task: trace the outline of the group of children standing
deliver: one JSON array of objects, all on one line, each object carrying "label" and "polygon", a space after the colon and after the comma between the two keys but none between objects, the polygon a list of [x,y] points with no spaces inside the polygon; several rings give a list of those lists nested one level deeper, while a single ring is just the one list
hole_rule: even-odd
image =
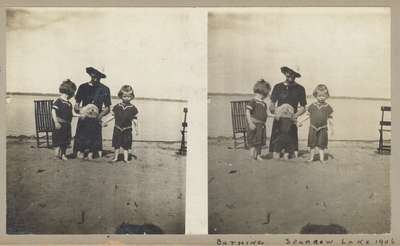
[{"label": "group of children standing", "polygon": [[[294,126],[302,127],[302,122],[309,119],[310,123],[308,138],[308,145],[310,152],[309,162],[313,161],[316,152],[318,152],[320,161],[324,163],[325,151],[328,145],[328,125],[332,134],[333,130],[333,119],[332,117],[333,109],[326,101],[329,97],[329,92],[327,86],[323,84],[317,85],[313,91],[313,95],[316,100],[311,104],[307,106],[305,111],[297,115],[294,113],[295,109],[290,105],[286,103],[279,106],[272,112],[268,116],[268,107],[264,100],[268,97],[271,90],[270,84],[262,79],[257,81],[253,88],[254,96],[246,106],[246,117],[248,125],[247,139],[250,150],[251,157],[257,160],[263,160],[261,153],[262,148],[266,143],[266,121],[268,117],[273,117],[278,124],[278,135],[274,142],[272,155],[274,159],[279,159],[283,153],[283,159],[297,158],[296,152],[296,145],[295,140],[290,133],[291,128]],[[306,112],[309,116],[301,122],[297,121],[297,117]]]},{"label": "group of children standing", "polygon": [[[299,114],[295,114],[296,109],[288,103],[284,103],[280,105],[268,115],[268,107],[264,100],[269,96],[271,89],[270,84],[263,79],[256,82],[253,88],[254,94],[254,98],[246,105],[246,117],[248,125],[248,132],[247,137],[251,155],[255,160],[262,160],[261,153],[262,148],[266,143],[266,122],[268,117],[273,117],[278,126],[278,134],[273,146],[272,151],[273,158],[278,159],[283,154],[284,159],[289,159],[290,156],[297,158],[297,143],[292,134],[290,133],[293,126],[302,126],[302,122],[298,122],[296,118],[306,111],[310,122],[308,138],[308,146],[310,149],[310,156],[309,161],[313,161],[315,153],[319,152],[320,161],[324,163],[325,150],[328,144],[328,123],[332,133],[332,117],[333,109],[326,101],[329,97],[329,92],[327,86],[323,84],[317,85],[313,93],[316,101],[306,107],[306,109]],[[133,89],[130,85],[123,85],[118,93],[121,102],[115,105],[112,110],[112,117],[104,121],[95,118],[95,120],[105,128],[111,120],[115,120],[112,141],[112,145],[115,150],[113,161],[117,161],[121,147],[123,149],[124,162],[128,162],[128,153],[132,146],[133,126],[137,135],[138,131],[137,117],[138,110],[131,102],[135,97]],[[73,111],[73,106],[69,100],[74,97],[77,86],[69,79],[62,82],[59,88],[60,96],[53,102],[52,115],[55,127],[53,134],[53,145],[55,149],[56,156],[63,160],[67,160],[66,151],[71,142],[72,137],[71,130],[71,124],[73,115],[83,119],[90,117],[81,111],[74,115]],[[90,144],[90,134],[87,134],[87,140]],[[97,107],[94,105],[88,105],[86,106]],[[288,77],[292,76],[289,72]]]},{"label": "group of children standing", "polygon": [[[121,100],[121,102],[115,105],[112,110],[112,117],[102,122],[101,119],[93,119],[95,120],[104,127],[106,127],[110,121],[115,120],[112,142],[112,145],[115,150],[113,161],[117,161],[118,159],[120,149],[122,148],[125,162],[128,162],[128,155],[132,145],[133,126],[135,129],[136,134],[138,134],[138,129],[137,118],[138,110],[131,102],[135,97],[133,89],[130,85],[123,85],[119,91],[118,96]],[[63,81],[59,87],[60,96],[53,102],[52,111],[52,116],[54,123],[55,129],[52,136],[53,142],[53,147],[55,147],[55,156],[63,160],[68,160],[66,153],[66,149],[70,145],[72,137],[71,130],[71,124],[73,116],[78,116],[81,120],[92,116],[86,115],[82,109],[80,112],[73,113],[73,106],[69,100],[74,97],[77,87],[70,79]],[[90,133],[87,135],[89,146],[91,141]],[[92,104],[87,106],[96,107],[96,106]],[[87,155],[91,156],[92,152]]]}]

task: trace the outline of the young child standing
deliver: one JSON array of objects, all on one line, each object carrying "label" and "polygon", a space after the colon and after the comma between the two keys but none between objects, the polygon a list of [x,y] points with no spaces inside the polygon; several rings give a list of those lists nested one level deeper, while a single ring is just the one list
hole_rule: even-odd
[{"label": "young child standing", "polygon": [[74,96],[76,89],[76,85],[69,79],[62,82],[59,88],[60,96],[53,102],[52,111],[52,118],[54,122],[55,129],[52,135],[53,146],[55,147],[55,154],[57,158],[64,160],[69,160],[66,156],[66,150],[71,141],[71,123],[73,115],[72,112],[73,107],[69,100]]},{"label": "young child standing", "polygon": [[287,104],[283,104],[278,107],[275,114],[275,118],[278,122],[279,129],[279,133],[274,141],[273,156],[274,159],[279,159],[282,151],[285,151],[283,156],[286,161],[291,157],[295,157],[294,153],[296,148],[295,144],[295,140],[293,138],[290,134],[290,130],[295,123],[293,119],[294,117],[294,109],[291,105]]},{"label": "young child standing", "polygon": [[118,97],[123,101],[113,107],[112,112],[113,116],[102,124],[107,127],[107,123],[115,118],[115,123],[113,132],[112,145],[115,149],[115,153],[113,161],[118,161],[119,152],[120,148],[123,148],[124,162],[128,162],[128,152],[132,146],[132,121],[135,128],[136,135],[138,132],[138,126],[137,119],[138,109],[130,102],[135,98],[133,88],[129,85],[123,85],[119,92]]},{"label": "young child standing", "polygon": [[248,144],[250,148],[250,153],[252,157],[257,160],[262,160],[261,155],[261,151],[262,147],[266,144],[266,122],[268,114],[267,113],[267,105],[264,101],[269,94],[271,87],[269,83],[262,79],[257,81],[253,88],[254,98],[247,104],[246,109],[246,117],[248,124],[249,129],[247,134]]},{"label": "young child standing", "polygon": [[308,139],[308,145],[310,148],[310,157],[309,162],[313,161],[314,157],[316,151],[319,151],[320,160],[323,164],[325,155],[325,150],[328,144],[328,123],[330,128],[331,134],[333,133],[333,116],[332,118],[333,109],[326,101],[329,97],[329,92],[327,86],[323,84],[318,84],[314,91],[313,95],[317,100],[309,106],[307,110],[309,114],[310,121],[310,125]]}]

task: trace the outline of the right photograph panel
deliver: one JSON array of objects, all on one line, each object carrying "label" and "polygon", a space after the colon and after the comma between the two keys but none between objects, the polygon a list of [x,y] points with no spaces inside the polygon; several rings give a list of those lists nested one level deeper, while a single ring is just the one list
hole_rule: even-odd
[{"label": "right photograph panel", "polygon": [[208,13],[208,194],[209,234],[378,234],[390,232],[390,153],[391,147],[390,32],[390,8],[272,8],[244,9],[219,9]]}]

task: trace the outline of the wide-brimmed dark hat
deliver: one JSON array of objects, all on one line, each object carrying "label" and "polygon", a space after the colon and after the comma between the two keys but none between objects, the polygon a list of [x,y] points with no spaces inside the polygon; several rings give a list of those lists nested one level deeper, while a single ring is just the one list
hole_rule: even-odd
[{"label": "wide-brimmed dark hat", "polygon": [[281,72],[285,74],[285,73],[289,73],[293,74],[295,78],[300,78],[301,76],[302,75],[297,72],[286,66],[282,66],[284,67],[281,67]]},{"label": "wide-brimmed dark hat", "polygon": [[89,75],[93,75],[98,78],[106,78],[106,75],[96,69],[92,67],[88,67],[87,66],[86,71]]}]

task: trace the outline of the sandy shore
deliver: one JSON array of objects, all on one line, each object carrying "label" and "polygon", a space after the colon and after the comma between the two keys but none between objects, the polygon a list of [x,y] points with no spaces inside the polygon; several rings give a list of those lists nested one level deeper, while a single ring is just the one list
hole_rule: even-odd
[{"label": "sandy shore", "polygon": [[[112,163],[112,152],[108,151],[104,158],[87,161],[75,159],[67,161],[55,160],[51,149],[42,148],[38,149],[34,141],[23,139],[7,139],[7,233],[62,234],[113,234],[122,223],[139,225],[146,224],[152,224],[160,228],[165,233],[177,234],[184,233],[185,215],[185,173],[186,157],[176,156],[175,152],[180,146],[176,143],[134,143],[136,159],[127,164],[122,162]],[[106,150],[111,150],[111,142],[107,141],[103,143]]]},{"label": "sandy shore", "polygon": [[[255,161],[250,159],[247,150],[241,149],[233,150],[233,140],[221,138],[209,140],[208,156],[209,160],[209,233],[234,234],[268,233],[273,234],[299,233],[308,223],[318,225],[326,225],[335,224],[352,234],[367,233],[385,233],[390,232],[390,155],[380,155],[375,152],[378,143],[370,142],[331,142],[329,150],[330,157],[325,165],[318,162],[306,163],[306,154],[297,160],[285,161],[273,160]],[[299,146],[306,146],[306,142],[301,142]]]}]

